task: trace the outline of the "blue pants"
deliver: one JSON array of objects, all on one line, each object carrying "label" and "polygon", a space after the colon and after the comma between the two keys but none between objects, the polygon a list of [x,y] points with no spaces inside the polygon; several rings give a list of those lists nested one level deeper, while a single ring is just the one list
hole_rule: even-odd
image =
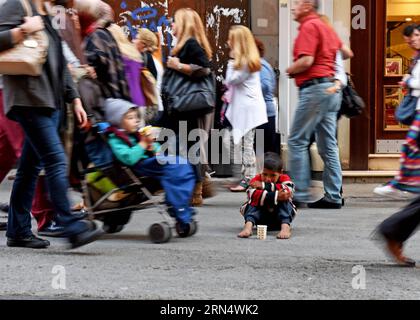
[{"label": "blue pants", "polygon": [[166,202],[169,208],[169,212],[179,223],[187,224],[191,222],[192,218],[195,213],[194,209],[190,207],[190,204],[197,179],[196,171],[194,170],[193,166],[180,159],[179,157],[169,156],[160,156],[152,158],[146,159],[135,166],[134,171],[136,175],[144,177],[150,177],[158,179],[164,189],[166,198]]},{"label": "blue pants", "polygon": [[46,173],[46,180],[50,198],[56,213],[56,223],[65,228],[64,236],[68,237],[86,231],[88,228],[86,224],[74,218],[71,212],[70,204],[67,195],[68,189],[67,166],[66,157],[63,146],[58,133],[60,118],[60,112],[31,108],[15,110],[13,116],[18,121],[25,133],[25,140],[10,200],[7,237],[12,238],[25,238],[32,235],[31,226],[31,217],[30,213],[36,184],[40,172],[43,167]]},{"label": "blue pants", "polygon": [[342,176],[337,140],[336,136],[337,128],[337,115],[340,108],[341,93],[331,94],[326,93],[326,89],[332,86],[331,82],[312,86],[300,91],[299,101],[289,139],[289,169],[291,177],[295,183],[296,187],[295,200],[299,202],[310,202],[311,196],[309,191],[311,184],[311,168],[308,148],[311,142],[311,137],[315,134],[319,153],[325,165],[323,176],[323,180],[325,192],[325,199],[332,203],[341,204],[342,200],[341,196]]},{"label": "blue pants", "polygon": [[246,208],[244,219],[245,217],[245,223],[252,222],[254,226],[261,224],[270,226],[270,228],[275,227],[273,228],[279,227],[283,224],[287,224],[291,225],[294,218],[294,213],[293,208],[290,202],[282,202],[274,208],[273,212],[271,212],[267,209],[262,207],[254,207],[250,205]]}]

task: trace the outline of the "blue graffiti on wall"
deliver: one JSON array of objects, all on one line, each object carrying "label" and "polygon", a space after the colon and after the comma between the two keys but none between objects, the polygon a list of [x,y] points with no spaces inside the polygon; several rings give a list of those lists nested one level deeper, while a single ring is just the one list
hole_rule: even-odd
[{"label": "blue graffiti on wall", "polygon": [[[158,32],[158,27],[162,27],[164,29],[170,27],[171,23],[165,15],[158,17],[158,10],[154,8],[149,6],[140,7],[131,12],[131,17],[134,21],[140,23],[135,27],[132,22],[127,19],[126,21],[126,25],[132,37],[135,38],[137,34],[137,28],[147,28],[154,32]],[[127,5],[125,1],[122,1],[120,6],[123,10],[127,10]]]}]

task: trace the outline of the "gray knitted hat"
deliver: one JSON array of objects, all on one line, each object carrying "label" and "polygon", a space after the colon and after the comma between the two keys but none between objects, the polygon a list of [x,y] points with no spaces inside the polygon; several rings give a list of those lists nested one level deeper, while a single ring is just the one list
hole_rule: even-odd
[{"label": "gray knitted hat", "polygon": [[131,109],[135,108],[138,109],[138,106],[128,101],[121,99],[116,99],[110,98],[105,101],[105,115],[106,121],[110,123],[112,125],[118,127],[120,127],[125,114]]}]

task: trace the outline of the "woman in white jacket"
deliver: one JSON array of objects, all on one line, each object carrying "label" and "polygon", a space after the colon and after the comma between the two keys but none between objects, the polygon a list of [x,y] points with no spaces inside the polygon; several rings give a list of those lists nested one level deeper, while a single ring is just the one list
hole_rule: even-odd
[{"label": "woman in white jacket", "polygon": [[248,182],[256,175],[256,157],[254,149],[255,129],[261,125],[268,122],[266,107],[262,91],[260,77],[261,64],[260,57],[254,38],[250,30],[244,26],[233,26],[230,30],[228,44],[231,49],[231,60],[228,65],[225,83],[228,89],[223,99],[228,106],[225,116],[231,125],[230,138],[231,164],[233,162],[233,173],[235,177],[241,176],[241,182],[238,186],[231,188],[231,192],[242,192],[246,191]]}]

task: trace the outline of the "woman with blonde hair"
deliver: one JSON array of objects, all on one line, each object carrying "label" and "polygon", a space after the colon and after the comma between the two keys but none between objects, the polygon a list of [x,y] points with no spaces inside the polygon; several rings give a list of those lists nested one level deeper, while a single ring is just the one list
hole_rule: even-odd
[{"label": "woman with blonde hair", "polygon": [[[225,143],[230,144],[231,156],[231,161],[235,161],[235,165],[233,165],[233,173],[235,177],[242,177],[241,181],[239,185],[230,189],[233,192],[245,192],[248,186],[249,181],[256,175],[256,157],[254,149],[255,131],[256,128],[268,122],[266,106],[262,90],[260,78],[261,62],[261,58],[253,36],[250,30],[244,26],[233,26],[230,30],[228,44],[231,50],[230,55],[231,59],[228,64],[225,84],[228,90],[223,99],[227,108],[225,112],[225,117],[230,123],[231,129],[229,137],[225,137]],[[238,166],[236,162],[241,159],[242,164]]]},{"label": "woman with blonde hair", "polygon": [[147,69],[152,73],[156,80],[156,86],[158,105],[159,117],[158,115],[159,120],[161,116],[164,109],[162,99],[160,94],[161,90],[162,81],[164,73],[164,67],[162,63],[161,57],[160,38],[158,33],[155,33],[145,28],[139,28],[136,39],[134,41],[138,51],[143,55],[144,64]]},{"label": "woman with blonde hair", "polygon": [[107,29],[109,30],[116,42],[121,53],[122,60],[124,67],[125,75],[130,93],[131,101],[135,104],[141,107],[146,107],[146,99],[141,87],[140,73],[144,65],[142,58],[135,45],[131,42],[129,40],[127,36],[124,32],[121,27],[115,24],[111,24]]},{"label": "woman with blonde hair", "polygon": [[155,33],[146,28],[140,28],[134,41],[138,51],[141,53],[145,62],[145,66],[153,75],[157,79],[158,76],[156,63],[153,58],[153,54],[158,50],[158,39]]},{"label": "woman with blonde hair", "polygon": [[[208,76],[211,72],[212,49],[206,35],[204,25],[198,13],[190,8],[183,8],[176,11],[172,25],[173,33],[177,40],[177,44],[173,49],[167,63],[167,68],[183,74],[192,80]],[[197,155],[200,159],[200,164],[197,169],[201,176],[201,181],[197,183],[192,202],[194,206],[201,206],[203,202],[203,197],[206,198],[213,196],[209,173],[208,158],[204,147],[207,142],[209,134],[214,122],[214,110],[210,113],[204,114],[201,112],[189,112],[171,114],[165,126],[179,133],[179,121],[186,121],[188,128],[188,134],[195,129],[200,129],[207,132],[207,137],[200,135],[200,149]],[[188,146],[188,150],[192,147],[193,143],[185,141],[182,145]]]}]

